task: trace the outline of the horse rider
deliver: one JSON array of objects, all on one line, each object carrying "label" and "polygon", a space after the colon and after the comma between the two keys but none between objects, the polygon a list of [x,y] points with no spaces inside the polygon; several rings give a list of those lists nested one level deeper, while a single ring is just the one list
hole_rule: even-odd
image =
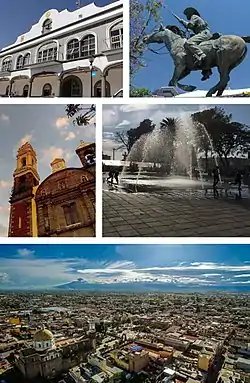
[{"label": "horse rider", "polygon": [[[187,7],[184,11],[185,16],[187,17],[188,21],[186,21],[178,17],[177,18],[180,23],[187,29],[191,30],[195,34],[187,40],[184,45],[186,51],[190,52],[195,58],[195,65],[198,65],[202,67],[205,63],[206,58],[206,54],[199,48],[199,43],[210,40],[213,36],[211,32],[207,22],[201,18],[200,14],[196,9],[192,7]],[[203,76],[201,80],[204,81],[208,79],[212,73],[211,69],[210,67],[202,70]]]}]

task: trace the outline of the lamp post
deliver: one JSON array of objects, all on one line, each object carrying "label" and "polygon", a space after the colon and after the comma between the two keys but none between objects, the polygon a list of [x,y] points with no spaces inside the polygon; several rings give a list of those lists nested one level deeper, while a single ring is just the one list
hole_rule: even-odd
[{"label": "lamp post", "polygon": [[91,91],[90,93],[90,97],[93,97],[93,68],[94,56],[92,56],[89,58],[90,68],[90,77],[91,75],[90,82]]}]

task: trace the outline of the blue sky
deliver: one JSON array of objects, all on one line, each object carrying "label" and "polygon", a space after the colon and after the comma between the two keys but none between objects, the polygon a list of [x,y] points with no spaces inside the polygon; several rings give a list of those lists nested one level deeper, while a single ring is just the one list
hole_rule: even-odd
[{"label": "blue sky", "polygon": [[[103,151],[104,153],[112,156],[112,149],[121,146],[114,139],[115,133],[119,131],[125,131],[138,126],[141,121],[148,118],[152,120],[157,125],[165,117],[177,117],[185,113],[190,114],[200,110],[207,109],[214,107],[216,105],[166,105],[162,104],[158,105],[154,104],[149,105],[140,103],[140,104],[109,105],[103,105]],[[233,120],[247,124],[250,124],[250,105],[221,105],[227,113],[232,114]],[[124,149],[116,151],[116,160],[121,159]]]},{"label": "blue sky", "polygon": [[[186,7],[191,6],[196,7],[209,24],[212,32],[217,32],[228,35],[232,35],[246,36],[250,35],[249,20],[250,5],[249,0],[242,0],[238,1],[232,0],[191,0],[166,0],[166,3],[172,11],[184,19],[183,11]],[[148,89],[153,90],[162,86],[167,86],[169,81],[172,76],[173,67],[173,63],[170,55],[157,55],[148,51],[145,57],[148,67],[141,70],[136,76],[133,84],[139,87],[144,87]],[[231,75],[230,88],[233,89],[246,88],[250,87],[249,64],[250,66],[250,54],[248,53],[247,57],[243,63],[233,71]],[[201,76],[199,72],[192,74],[180,82],[194,85],[201,89],[206,90],[217,83],[218,76],[216,68],[211,79],[203,83],[200,80]],[[166,6],[162,12],[162,16],[164,24],[179,24],[173,17]],[[155,44],[151,44],[152,49],[158,48],[162,45]],[[161,49],[161,54],[166,49]],[[145,0],[140,1],[145,2]]]},{"label": "blue sky", "polygon": [[182,287],[183,289],[191,287],[198,291],[202,288],[219,288],[223,289],[234,288],[239,289],[243,286],[250,289],[250,263],[249,259],[250,245],[92,245],[61,245],[0,245],[0,289],[30,288],[31,289],[50,288],[82,278],[86,285],[101,286],[119,285],[148,284],[153,288],[157,285]]},{"label": "blue sky", "polygon": [[[1,1],[1,24],[0,45],[0,49],[13,43],[14,43],[17,37],[30,30],[31,26],[37,23],[41,17],[47,10],[56,9],[60,11],[64,9],[71,11],[76,10],[76,0],[44,0],[40,1],[28,0],[23,1],[17,0],[13,0],[9,1]],[[102,6],[112,2],[109,0],[95,0],[95,4],[98,6]],[[81,0],[82,7],[83,6],[93,2],[90,0]]]},{"label": "blue sky", "polygon": [[21,145],[27,141],[31,143],[37,154],[40,179],[44,180],[51,172],[50,164],[53,159],[59,157],[64,157],[66,161],[67,166],[78,167],[82,165],[75,151],[81,140],[89,142],[95,142],[95,132],[94,119],[88,127],[75,127],[70,119],[66,118],[65,105],[0,105],[0,131],[4,139],[0,140],[0,236],[7,236],[7,232],[9,216],[9,204],[8,202],[11,188],[13,184],[13,172],[16,166],[16,158],[17,150]]}]

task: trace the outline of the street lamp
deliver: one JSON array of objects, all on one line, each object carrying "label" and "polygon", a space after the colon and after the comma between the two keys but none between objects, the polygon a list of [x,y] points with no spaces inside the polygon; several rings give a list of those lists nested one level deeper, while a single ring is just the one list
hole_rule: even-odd
[{"label": "street lamp", "polygon": [[91,74],[90,83],[91,90],[90,94],[92,98],[93,96],[93,63],[95,58],[96,57],[92,56],[89,58],[90,68],[90,76]]}]

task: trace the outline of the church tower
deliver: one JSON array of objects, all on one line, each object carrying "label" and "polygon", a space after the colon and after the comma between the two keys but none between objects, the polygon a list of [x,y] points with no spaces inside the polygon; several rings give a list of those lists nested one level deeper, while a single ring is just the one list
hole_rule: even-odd
[{"label": "church tower", "polygon": [[37,236],[37,224],[36,207],[34,197],[37,188],[39,184],[39,177],[37,169],[37,161],[36,154],[30,143],[27,142],[19,148],[16,159],[17,163],[16,168],[13,174],[14,182],[10,199],[11,208],[10,208],[9,231],[8,237],[33,237]]},{"label": "church tower", "polygon": [[88,169],[92,174],[95,174],[96,163],[95,162],[96,157],[95,150],[95,143],[89,143],[82,141],[81,142],[77,148],[76,150],[76,154],[77,154],[82,164],[82,166],[84,169]]}]

